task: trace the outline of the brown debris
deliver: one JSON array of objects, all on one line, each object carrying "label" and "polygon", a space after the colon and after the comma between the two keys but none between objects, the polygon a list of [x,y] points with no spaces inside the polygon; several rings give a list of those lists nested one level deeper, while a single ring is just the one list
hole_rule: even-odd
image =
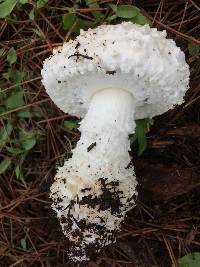
[{"label": "brown debris", "polygon": [[95,142],[91,144],[87,147],[87,152],[89,152],[96,146],[96,142]]},{"label": "brown debris", "polygon": [[[184,104],[155,119],[155,122],[148,137],[148,148],[141,157],[135,156],[135,169],[141,183],[138,204],[129,214],[116,244],[105,248],[93,262],[84,264],[80,267],[95,267],[99,266],[112,267],[171,267],[177,259],[189,252],[200,251],[200,189],[198,185],[199,178],[200,158],[199,130],[200,120],[200,69],[199,58],[189,55],[188,48],[188,43],[199,43],[199,28],[200,14],[198,1],[172,0],[168,1],[158,0],[99,0],[100,7],[99,11],[105,13],[100,23],[106,23],[105,19],[110,15],[111,10],[106,7],[107,3],[114,4],[134,4],[153,22],[152,26],[162,30],[167,30],[168,38],[173,38],[186,54],[186,59],[190,66],[191,75],[190,84],[190,89],[186,95]],[[21,84],[27,104],[5,112],[4,115],[11,116],[17,111],[27,108],[37,108],[42,114],[42,118],[29,118],[22,122],[28,128],[43,131],[44,135],[28,156],[23,168],[27,187],[14,177],[14,169],[9,169],[7,173],[0,176],[0,265],[4,267],[18,266],[23,267],[69,267],[76,266],[68,260],[66,250],[70,245],[64,237],[57,219],[50,206],[51,203],[48,196],[56,168],[66,151],[70,156],[71,146],[75,145],[79,137],[77,132],[64,132],[62,126],[64,119],[70,117],[56,108],[41,85],[41,78],[40,73],[43,60],[52,53],[52,49],[61,45],[63,41],[74,38],[74,34],[63,30],[61,18],[68,8],[72,8],[79,18],[97,22],[90,12],[96,10],[86,7],[85,1],[75,1],[81,3],[80,9],[75,9],[73,0],[61,1],[48,0],[48,5],[43,8],[35,10],[37,15],[32,23],[27,15],[32,8],[32,4],[21,5],[13,10],[16,20],[7,19],[0,22],[0,45],[5,51],[1,57],[0,74],[5,85],[6,92],[12,93],[13,87],[9,80],[3,79],[3,75],[11,68],[28,73]],[[14,47],[18,56],[17,62],[9,66],[6,58],[8,49]],[[26,237],[27,249],[22,249],[21,240]],[[6,152],[1,153],[1,159],[7,156]],[[36,34],[32,29],[39,31],[41,36]],[[147,191],[144,195],[142,188]],[[18,163],[17,159],[13,165]]]},{"label": "brown debris", "polygon": [[137,160],[134,165],[136,172],[140,185],[139,184],[141,196],[142,199],[157,200],[166,200],[189,192],[195,188],[197,189],[200,185],[200,174],[196,173],[192,168],[182,168],[181,166],[173,164],[173,165],[160,164],[156,163],[153,164],[143,160]]},{"label": "brown debris", "polygon": [[187,137],[191,138],[195,138],[200,137],[200,125],[194,124],[190,125],[189,125],[181,127],[175,127],[167,132],[166,134],[168,135],[177,136]]}]

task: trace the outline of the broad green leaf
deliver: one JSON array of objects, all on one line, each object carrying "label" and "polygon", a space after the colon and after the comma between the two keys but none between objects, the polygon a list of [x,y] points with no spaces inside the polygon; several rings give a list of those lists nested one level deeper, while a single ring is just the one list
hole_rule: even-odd
[{"label": "broad green leaf", "polygon": [[79,121],[64,121],[64,127],[69,130],[77,129],[79,126]]},{"label": "broad green leaf", "polygon": [[138,14],[139,10],[139,9],[134,6],[130,5],[119,5],[117,8],[116,14],[118,17],[125,18],[129,19],[134,17]]},{"label": "broad green leaf", "polygon": [[13,47],[9,49],[7,56],[7,60],[9,63],[11,65],[17,61],[17,55],[15,50]]},{"label": "broad green leaf", "polygon": [[29,18],[30,20],[34,21],[35,17],[35,9],[33,8],[30,12],[29,14]]},{"label": "broad green leaf", "polygon": [[14,8],[18,1],[19,0],[4,0],[0,5],[0,18],[4,18],[10,14]]},{"label": "broad green leaf", "polygon": [[4,146],[6,143],[8,141],[13,129],[13,126],[11,124],[7,124],[5,128],[3,126],[0,130],[0,148]]},{"label": "broad green leaf", "polygon": [[26,108],[21,110],[20,110],[16,112],[17,117],[24,118],[39,118],[43,116],[41,112],[35,111],[31,111],[30,109]]},{"label": "broad green leaf", "polygon": [[7,157],[8,158],[6,158],[0,162],[0,174],[2,174],[7,170],[11,163],[11,159]]},{"label": "broad green leaf", "polygon": [[33,117],[32,114],[29,109],[23,109],[16,112],[17,117],[24,118],[32,118]]},{"label": "broad green leaf", "polygon": [[185,256],[178,260],[179,266],[180,267],[199,267],[200,265],[200,253],[198,252],[193,252],[195,253],[191,253]]},{"label": "broad green leaf", "polygon": [[69,13],[64,15],[63,15],[62,19],[63,25],[64,30],[68,30],[72,27],[75,22],[76,18],[76,15],[73,13]]},{"label": "broad green leaf", "polygon": [[[94,9],[98,9],[100,7],[98,3],[93,0],[86,0],[86,3],[88,7]],[[91,12],[93,16],[97,18],[101,18],[103,16],[101,12],[99,11],[95,11]]]},{"label": "broad green leaf", "polygon": [[6,150],[10,153],[14,155],[18,155],[24,153],[24,150],[20,148],[10,147],[6,147]]},{"label": "broad green leaf", "polygon": [[48,0],[38,0],[36,4],[36,6],[38,9],[44,7],[48,2]]},{"label": "broad green leaf", "polygon": [[28,138],[26,139],[20,140],[20,142],[23,148],[27,151],[31,149],[35,146],[36,142],[36,140],[33,136],[32,138]]},{"label": "broad green leaf", "polygon": [[200,52],[200,45],[193,43],[188,43],[188,47],[189,53],[191,56],[197,56]]},{"label": "broad green leaf", "polygon": [[24,132],[20,134],[20,139],[19,141],[22,148],[26,151],[30,150],[31,149],[35,146],[36,142],[36,136],[33,132],[29,132],[25,133]]},{"label": "broad green leaf", "polygon": [[21,247],[24,249],[22,250],[27,250],[27,242],[26,237],[25,237],[21,239],[20,241]]},{"label": "broad green leaf", "polygon": [[107,18],[108,23],[109,22],[110,22],[116,19],[117,17],[117,15],[115,14],[110,16]]},{"label": "broad green leaf", "polygon": [[21,80],[25,77],[26,73],[24,72],[13,69],[9,69],[7,75],[8,73],[8,80],[9,78],[12,82],[17,84],[21,82]]},{"label": "broad green leaf", "polygon": [[7,98],[6,103],[6,107],[9,109],[11,109],[24,105],[23,92],[21,91],[17,91],[19,92],[14,92]]},{"label": "broad green leaf", "polygon": [[32,116],[32,117],[39,118],[43,117],[43,114],[41,112],[37,111],[33,111],[31,112]]},{"label": "broad green leaf", "polygon": [[30,1],[28,0],[19,0],[19,3],[23,4],[21,5],[28,3]]},{"label": "broad green leaf", "polygon": [[[73,29],[73,33],[74,32],[78,34],[80,31],[80,29],[86,29],[94,26],[94,23],[90,21],[81,19],[77,17],[76,16],[74,13],[69,13],[64,15],[63,15],[62,19],[63,23],[63,26],[64,30],[71,30],[71,27],[74,25]],[[75,26],[74,24],[75,23]]]},{"label": "broad green leaf", "polygon": [[139,13],[132,19],[130,20],[134,23],[138,23],[136,24],[142,25],[149,24],[150,26],[150,22],[151,23],[149,19],[141,13]]},{"label": "broad green leaf", "polygon": [[86,29],[90,27],[90,28],[94,27],[95,23],[91,21],[87,20],[85,20],[78,18],[77,29],[78,27],[78,31],[79,33],[80,29]]}]

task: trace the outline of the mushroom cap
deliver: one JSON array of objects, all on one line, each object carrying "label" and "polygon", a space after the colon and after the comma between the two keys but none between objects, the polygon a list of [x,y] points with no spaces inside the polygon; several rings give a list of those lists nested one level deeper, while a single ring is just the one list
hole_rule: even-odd
[{"label": "mushroom cap", "polygon": [[150,117],[161,114],[165,112],[177,104],[181,104],[189,83],[189,68],[185,60],[185,55],[176,45],[174,41],[170,39],[166,39],[166,31],[159,31],[155,28],[150,28],[149,25],[141,26],[127,21],[117,25],[102,25],[94,29],[90,29],[87,31],[81,31],[80,35],[74,40],[71,40],[53,51],[53,56],[45,60],[42,72],[43,83],[47,92],[56,105],[63,111],[82,118],[87,112],[92,97],[97,91],[108,88],[123,89],[129,91],[132,95],[135,101],[135,119]]}]

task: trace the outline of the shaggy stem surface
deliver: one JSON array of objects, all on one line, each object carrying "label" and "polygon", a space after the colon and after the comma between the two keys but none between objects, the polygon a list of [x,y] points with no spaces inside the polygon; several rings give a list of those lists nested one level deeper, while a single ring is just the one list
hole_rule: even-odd
[{"label": "shaggy stem surface", "polygon": [[103,247],[115,241],[117,232],[119,231],[126,214],[134,205],[134,196],[137,195],[135,188],[137,184],[133,168],[129,167],[130,159],[129,153],[130,143],[128,139],[128,135],[133,132],[135,126],[134,119],[134,100],[131,94],[121,89],[107,89],[96,93],[92,98],[88,112],[80,125],[81,137],[74,150],[72,158],[66,161],[63,167],[60,167],[55,177],[55,181],[51,188],[51,196],[53,200],[53,207],[56,211],[64,233],[67,236],[71,243],[69,254],[72,259],[76,261],[88,260],[95,250],[97,252]]}]

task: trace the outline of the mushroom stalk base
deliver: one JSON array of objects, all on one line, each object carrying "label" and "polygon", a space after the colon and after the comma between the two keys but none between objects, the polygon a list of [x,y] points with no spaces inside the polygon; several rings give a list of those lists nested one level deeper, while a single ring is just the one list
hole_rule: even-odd
[{"label": "mushroom stalk base", "polygon": [[88,112],[80,125],[81,137],[76,147],[73,151],[73,157],[64,163],[63,167],[59,168],[55,177],[55,181],[51,188],[51,197],[53,200],[52,208],[56,211],[64,233],[68,238],[70,242],[69,256],[75,261],[80,261],[89,260],[95,252],[99,252],[100,249],[116,240],[116,234],[120,231],[121,225],[124,220],[126,213],[134,206],[135,200],[137,184],[133,168],[129,167],[130,159],[129,152],[130,144],[128,139],[128,135],[133,132],[135,127],[134,118],[134,100],[130,93],[121,89],[108,89],[97,92],[93,97]]}]

